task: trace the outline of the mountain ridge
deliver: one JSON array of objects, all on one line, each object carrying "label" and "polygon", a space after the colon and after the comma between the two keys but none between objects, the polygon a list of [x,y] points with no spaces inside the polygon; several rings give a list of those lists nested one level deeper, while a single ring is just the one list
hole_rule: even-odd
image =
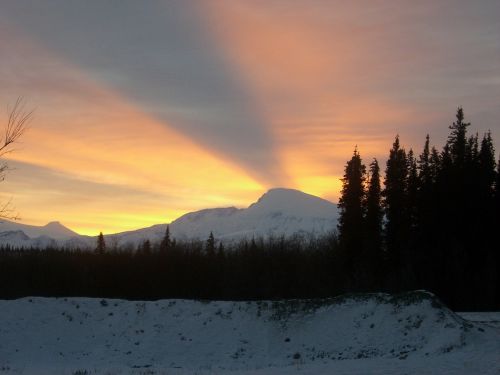
[{"label": "mountain ridge", "polygon": [[[111,244],[121,246],[129,245],[136,246],[146,240],[154,242],[159,242],[163,236],[168,224],[173,237],[180,240],[205,239],[212,231],[218,240],[231,241],[249,237],[290,236],[297,233],[305,234],[309,233],[317,235],[326,233],[335,229],[338,217],[338,213],[336,204],[319,197],[293,189],[279,188],[273,188],[264,193],[257,201],[244,208],[229,207],[209,208],[187,213],[169,223],[159,224],[144,228],[106,235],[105,239]],[[96,237],[80,235],[56,221],[52,221],[43,226],[36,226],[10,222],[3,219],[0,223],[0,233],[21,231],[28,239],[17,234],[11,238],[7,235],[0,236],[0,245],[7,245],[25,247],[38,247],[52,245],[55,241],[59,246],[74,247],[94,247]]]}]

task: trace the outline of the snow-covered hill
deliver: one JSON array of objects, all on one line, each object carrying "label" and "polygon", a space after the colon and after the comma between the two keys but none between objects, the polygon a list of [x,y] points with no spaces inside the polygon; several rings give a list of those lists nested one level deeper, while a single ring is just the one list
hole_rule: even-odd
[{"label": "snow-covered hill", "polygon": [[338,374],[400,374],[497,374],[500,369],[500,329],[485,324],[470,322],[453,313],[427,292],[414,292],[398,296],[382,294],[362,295],[325,300],[230,302],[212,302],[177,300],[142,302],[80,298],[26,298],[10,301],[0,301],[0,374],[6,374],[173,374],[222,374],[226,373],[251,374]]},{"label": "snow-covered hill", "polygon": [[[256,202],[244,209],[239,209],[234,207],[207,209],[186,214],[170,223],[170,230],[173,237],[184,240],[196,238],[205,239],[212,230],[217,239],[227,241],[244,238],[275,236],[299,234],[322,234],[333,231],[336,227],[338,216],[337,206],[329,201],[296,190],[279,188],[270,190],[266,193]],[[8,222],[3,222],[0,226],[0,244],[7,244],[26,247],[42,247],[55,242],[61,245],[69,247],[95,246],[95,237],[80,236],[58,223],[50,223],[43,227],[31,226]],[[120,245],[137,245],[148,239],[153,242],[159,242],[164,235],[167,224],[160,224],[150,227],[106,236],[107,244]]]}]

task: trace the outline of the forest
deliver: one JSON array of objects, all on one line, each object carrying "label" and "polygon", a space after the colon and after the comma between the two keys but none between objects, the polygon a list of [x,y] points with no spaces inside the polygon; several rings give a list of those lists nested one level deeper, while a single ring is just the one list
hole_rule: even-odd
[{"label": "forest", "polygon": [[210,300],[261,300],[330,297],[345,293],[368,292],[399,292],[418,289],[430,290],[454,310],[500,310],[500,242],[496,230],[500,229],[500,162],[496,162],[492,133],[468,135],[470,123],[465,122],[462,107],[458,109],[445,145],[440,149],[432,146],[428,134],[419,155],[403,147],[398,136],[394,139],[383,174],[376,158],[365,165],[357,148],[346,164],[339,203],[340,217],[338,227],[323,237],[305,236],[254,238],[228,243],[219,242],[211,233],[206,240],[178,241],[168,228],[161,243],[144,242],[134,251],[107,247],[103,237],[99,236],[94,251],[53,248],[41,249],[16,249],[5,246],[0,249],[0,298],[8,299],[29,296],[77,296],[147,300],[178,298]]}]

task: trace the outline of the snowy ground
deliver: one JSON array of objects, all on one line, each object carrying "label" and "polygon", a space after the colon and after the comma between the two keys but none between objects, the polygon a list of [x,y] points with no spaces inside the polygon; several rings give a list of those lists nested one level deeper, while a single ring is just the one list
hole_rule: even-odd
[{"label": "snowy ground", "polygon": [[212,302],[177,300],[165,300],[153,302],[138,302],[81,298],[27,298],[11,301],[0,301],[0,374],[73,375],[122,375],[251,374],[500,374],[500,313],[452,313],[427,293],[417,292],[396,297],[381,294],[349,297],[317,301],[244,302]]}]

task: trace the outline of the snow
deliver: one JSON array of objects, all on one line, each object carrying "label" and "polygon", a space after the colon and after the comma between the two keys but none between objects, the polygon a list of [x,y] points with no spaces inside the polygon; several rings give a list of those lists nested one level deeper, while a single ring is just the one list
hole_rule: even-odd
[{"label": "snow", "polygon": [[[500,330],[489,324],[468,321],[444,307],[428,292],[416,292],[397,297],[381,294],[345,297],[325,300],[230,302],[213,301],[163,300],[150,302],[84,298],[27,298],[0,302],[0,374],[84,374],[162,374],[357,374],[361,373],[380,374],[497,374],[500,369]],[[293,359],[296,353],[300,353],[300,359]]]},{"label": "snow", "polygon": [[[233,207],[206,209],[186,214],[170,223],[170,230],[173,237],[180,240],[199,239],[205,240],[213,232],[217,240],[232,241],[244,238],[276,236],[291,236],[295,234],[318,235],[333,231],[337,227],[338,213],[337,206],[329,201],[292,189],[277,188],[270,190],[246,209],[240,209]],[[57,222],[50,223],[43,227],[31,226],[5,221],[0,224],[0,232],[13,232],[3,234],[0,238],[0,244],[7,244],[18,247],[44,247],[55,243],[69,248],[84,247],[95,247],[96,237],[80,236]],[[159,242],[164,236],[167,224],[158,224],[151,227],[104,236],[109,245],[129,245],[136,246],[147,239],[153,242]],[[11,233],[20,231],[27,235],[27,239]]]},{"label": "snow", "polygon": [[49,223],[44,226],[40,226],[28,225],[10,221],[4,220],[0,220],[0,232],[17,231],[22,231],[26,235],[31,238],[43,236],[49,237],[55,240],[66,240],[79,235],[75,232],[74,232],[61,224],[61,223],[55,221]]},{"label": "snow", "polygon": [[179,238],[191,238],[195,237],[205,239],[211,230],[218,239],[262,237],[271,236],[290,236],[297,233],[304,233],[323,234],[336,228],[338,216],[337,206],[329,201],[296,190],[279,188],[270,190],[246,209],[227,208],[221,209],[204,210],[184,215],[170,224],[171,231]]},{"label": "snow", "polygon": [[488,325],[500,328],[500,312],[460,312],[459,315],[463,318],[468,320],[477,322],[481,322]]}]

